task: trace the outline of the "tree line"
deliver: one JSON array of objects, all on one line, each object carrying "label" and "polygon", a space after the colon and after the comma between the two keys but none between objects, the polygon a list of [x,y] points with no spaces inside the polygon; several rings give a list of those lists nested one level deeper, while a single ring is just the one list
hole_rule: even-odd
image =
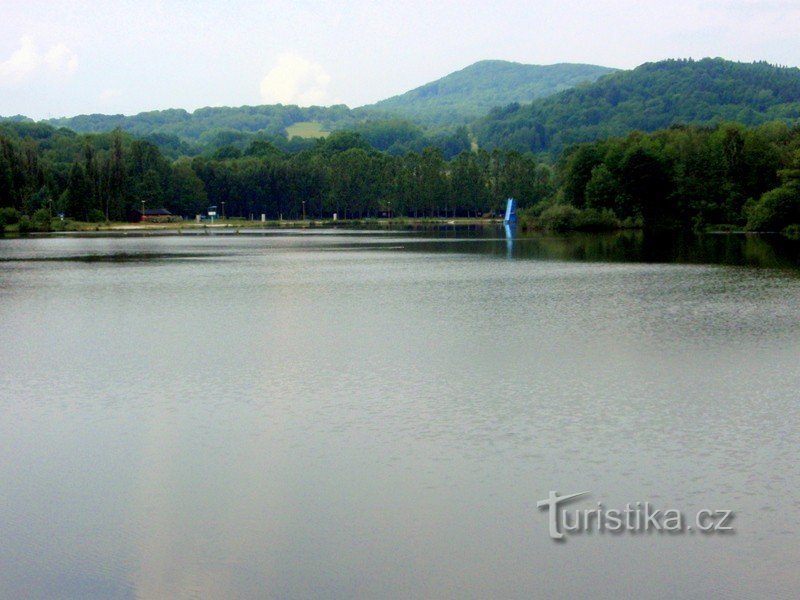
[{"label": "tree line", "polygon": [[449,158],[435,146],[398,155],[376,149],[358,132],[339,131],[296,152],[287,152],[266,140],[252,140],[243,150],[231,145],[200,156],[168,159],[153,142],[116,130],[110,133],[84,135],[31,122],[0,124],[0,204],[6,221],[23,214],[44,223],[58,213],[79,221],[121,221],[144,202],[147,208],[165,208],[188,219],[224,203],[226,217],[282,219],[329,219],[335,212],[342,220],[387,217],[469,217],[501,212],[507,197],[516,198],[531,224],[556,229],[631,226],[671,229],[702,228],[710,225],[775,231],[800,222],[800,129],[775,122],[753,127],[730,123],[713,127],[677,126],[647,134],[641,132],[570,147],[551,165],[529,153],[510,150],[463,151]]},{"label": "tree line", "polygon": [[555,215],[571,215],[579,219],[578,211],[610,215],[615,219],[651,228],[666,229],[703,229],[709,226],[725,226],[762,231],[779,231],[790,225],[800,223],[800,128],[787,126],[784,122],[774,122],[755,127],[731,123],[714,127],[676,126],[648,134],[635,132],[624,138],[614,138],[574,146],[562,154],[556,169],[557,193],[541,211],[545,218]]},{"label": "tree line", "polygon": [[375,149],[358,132],[337,132],[299,152],[285,152],[266,140],[253,140],[244,151],[228,145],[209,155],[168,160],[153,142],[134,138],[118,130],[108,134],[78,135],[64,129],[57,130],[41,124],[7,123],[0,128],[0,205],[30,216],[40,209],[81,221],[121,221],[144,202],[146,208],[166,208],[174,214],[190,218],[224,202],[227,217],[259,218],[262,213],[269,219],[330,218],[334,212],[341,218],[371,218],[380,216],[445,217],[474,216],[501,209],[506,198],[514,195],[530,206],[551,194],[551,169],[530,156],[512,152],[462,152],[448,161],[440,148],[430,147],[398,156]]},{"label": "tree line", "polygon": [[561,93],[521,105],[516,103],[494,109],[486,116],[472,124],[480,145],[488,148],[499,147],[523,151],[548,152],[554,157],[572,144],[626,135],[635,130],[651,132],[677,124],[710,125],[733,122],[754,126],[773,121],[797,122],[800,116],[800,69],[775,66],[765,63],[743,63],[708,58],[701,60],[669,60],[644,64],[630,71],[620,71],[603,77],[589,85],[576,86]]}]

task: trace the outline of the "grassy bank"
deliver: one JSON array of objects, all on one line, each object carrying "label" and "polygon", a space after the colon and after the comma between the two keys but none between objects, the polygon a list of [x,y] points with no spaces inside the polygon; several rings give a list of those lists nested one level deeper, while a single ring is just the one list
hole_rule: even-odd
[{"label": "grassy bank", "polygon": [[436,218],[383,218],[381,219],[324,219],[252,221],[241,219],[230,219],[198,222],[189,220],[173,222],[153,223],[109,222],[85,222],[68,219],[51,219],[50,221],[20,222],[5,226],[5,234],[15,235],[80,232],[121,232],[172,231],[193,230],[258,229],[369,228],[410,228],[452,225],[460,226],[469,225],[476,226],[501,224],[503,219],[478,218],[458,218],[454,219]]}]

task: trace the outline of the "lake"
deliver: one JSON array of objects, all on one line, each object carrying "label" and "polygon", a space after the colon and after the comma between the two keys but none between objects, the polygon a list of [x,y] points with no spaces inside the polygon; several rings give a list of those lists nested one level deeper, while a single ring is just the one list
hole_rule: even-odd
[{"label": "lake", "polygon": [[[0,240],[0,598],[281,598],[796,597],[800,588],[800,466],[800,251],[796,242],[748,236],[650,237],[637,234],[505,237],[501,229],[444,229],[436,231],[255,231],[232,235],[82,236]],[[536,506],[551,493],[590,492],[568,508],[619,508],[638,502],[693,515],[701,509],[733,511],[732,531],[642,531],[569,533],[559,542],[549,537],[548,512]]]}]

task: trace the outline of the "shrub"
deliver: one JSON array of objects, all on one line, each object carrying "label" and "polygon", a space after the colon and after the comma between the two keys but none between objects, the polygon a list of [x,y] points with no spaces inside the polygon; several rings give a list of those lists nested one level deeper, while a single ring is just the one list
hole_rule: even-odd
[{"label": "shrub", "polygon": [[33,226],[36,231],[50,231],[50,212],[45,208],[41,208],[34,213],[31,221]]},{"label": "shrub", "polygon": [[780,231],[791,224],[800,222],[800,186],[788,184],[771,190],[763,194],[757,203],[749,204],[746,209],[748,218],[747,229],[755,231]]},{"label": "shrub", "polygon": [[620,223],[611,209],[600,210],[593,208],[581,210],[569,204],[557,204],[546,208],[538,218],[538,227],[554,231],[568,231],[572,230],[593,231],[605,231],[620,228]]},{"label": "shrub", "polygon": [[578,222],[581,211],[570,204],[558,204],[549,207],[542,212],[538,220],[538,224],[541,228],[554,231],[567,231],[576,229],[576,225]]},{"label": "shrub", "polygon": [[612,210],[608,209],[599,210],[592,208],[582,210],[577,218],[575,225],[575,229],[590,231],[606,231],[615,229],[619,227],[619,222]]},{"label": "shrub", "polygon": [[26,215],[22,215],[19,220],[18,225],[18,230],[20,234],[26,234],[35,231],[35,227],[30,218]]},{"label": "shrub", "polygon": [[11,207],[5,207],[0,210],[0,219],[2,219],[6,225],[12,225],[18,223],[20,219],[20,214],[15,208]]},{"label": "shrub", "polygon": [[793,224],[786,227],[781,233],[786,236],[793,240],[800,240],[800,224]]},{"label": "shrub", "polygon": [[91,209],[88,214],[87,221],[93,223],[98,223],[106,221],[105,214],[101,210],[95,209]]}]

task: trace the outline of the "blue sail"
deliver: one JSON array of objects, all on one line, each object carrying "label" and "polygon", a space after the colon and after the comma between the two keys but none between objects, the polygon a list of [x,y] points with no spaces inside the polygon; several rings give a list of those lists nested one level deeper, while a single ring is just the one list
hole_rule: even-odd
[{"label": "blue sail", "polygon": [[507,205],[505,214],[504,223],[513,224],[517,222],[516,205],[516,200],[510,197],[507,201]]}]

